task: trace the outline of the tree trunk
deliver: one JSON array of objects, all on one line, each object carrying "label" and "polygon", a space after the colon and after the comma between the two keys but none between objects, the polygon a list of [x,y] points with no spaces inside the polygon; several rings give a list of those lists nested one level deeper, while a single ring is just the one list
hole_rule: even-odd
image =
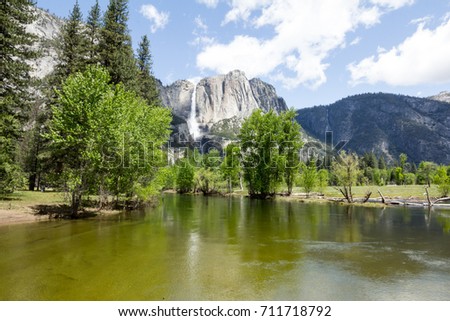
[{"label": "tree trunk", "polygon": [[72,199],[71,214],[72,218],[76,218],[78,215],[78,211],[80,204],[80,196],[76,188],[72,193]]},{"label": "tree trunk", "polygon": [[34,174],[30,174],[29,179],[29,187],[28,185],[29,191],[34,191],[36,186],[36,173],[32,173]]},{"label": "tree trunk", "polygon": [[427,198],[429,208],[430,207],[433,205],[431,201],[428,189],[430,187],[425,187]]}]

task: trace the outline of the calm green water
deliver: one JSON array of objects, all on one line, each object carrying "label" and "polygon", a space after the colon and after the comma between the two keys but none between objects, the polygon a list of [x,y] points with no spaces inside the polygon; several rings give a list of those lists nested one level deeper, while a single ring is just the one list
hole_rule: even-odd
[{"label": "calm green water", "polygon": [[0,228],[0,300],[450,300],[450,211],[435,210],[430,214],[422,208],[355,208],[325,204],[310,204],[264,201],[251,201],[245,198],[208,198],[189,196],[165,195],[163,204],[156,209],[100,220],[45,222]]}]

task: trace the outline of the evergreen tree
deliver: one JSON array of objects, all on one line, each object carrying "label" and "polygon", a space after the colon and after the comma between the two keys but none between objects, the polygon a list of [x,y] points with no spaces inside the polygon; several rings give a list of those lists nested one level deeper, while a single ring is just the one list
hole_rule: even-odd
[{"label": "evergreen tree", "polygon": [[378,168],[381,170],[386,170],[387,168],[385,160],[383,156],[381,156],[378,163]]},{"label": "evergreen tree", "polygon": [[139,92],[141,96],[146,100],[148,104],[153,105],[159,105],[160,103],[159,94],[155,79],[152,73],[152,59],[150,51],[150,43],[147,35],[144,35],[139,45],[137,53],[137,64],[139,72]]},{"label": "evergreen tree", "polygon": [[88,42],[87,49],[88,58],[90,64],[95,64],[100,61],[99,52],[99,45],[101,25],[101,12],[98,0],[97,1],[91,9],[88,16],[86,26],[87,27],[86,32]]},{"label": "evergreen tree", "polygon": [[58,89],[61,83],[70,75],[76,72],[81,71],[87,66],[87,40],[83,28],[82,14],[77,0],[70,14],[69,19],[62,29],[61,34],[61,41],[58,55],[59,57],[59,64],[56,66],[54,84]]},{"label": "evergreen tree", "polygon": [[[83,19],[80,7],[77,0],[72,9],[66,22],[61,29],[61,34],[57,46],[58,62],[53,73],[44,79],[40,85],[40,91],[44,93],[44,100],[40,104],[50,106],[55,105],[58,99],[56,91],[61,90],[63,84],[70,75],[85,69],[89,62],[88,55],[88,40],[86,34],[86,29],[83,24]],[[28,190],[34,190],[36,183],[39,188],[44,169],[47,175],[56,168],[57,164],[52,157],[49,148],[49,143],[48,138],[44,138],[42,134],[48,132],[48,125],[51,113],[48,109],[42,109],[35,121],[35,125],[29,134],[33,139],[26,157],[26,169],[29,174]]]},{"label": "evergreen tree", "polygon": [[22,125],[32,100],[29,90],[30,83],[29,66],[25,61],[32,58],[36,55],[30,47],[35,40],[35,37],[25,31],[25,25],[32,22],[34,18],[33,9],[33,2],[29,0],[10,0],[2,1],[0,8],[1,52],[0,56],[1,62],[0,76],[2,83],[0,91],[0,194],[13,191],[16,184],[19,171],[15,158],[17,141],[21,135],[21,126]]},{"label": "evergreen tree", "polygon": [[128,0],[110,0],[108,7],[103,20],[103,27],[101,30],[101,38],[99,43],[101,64],[107,68],[111,76],[111,80],[115,85],[121,82],[129,89],[138,92],[137,79],[138,71],[136,65],[127,25],[128,17]]},{"label": "evergreen tree", "polygon": [[406,173],[407,158],[408,158],[406,154],[402,153],[401,153],[399,157],[399,165],[404,173],[405,171]]}]

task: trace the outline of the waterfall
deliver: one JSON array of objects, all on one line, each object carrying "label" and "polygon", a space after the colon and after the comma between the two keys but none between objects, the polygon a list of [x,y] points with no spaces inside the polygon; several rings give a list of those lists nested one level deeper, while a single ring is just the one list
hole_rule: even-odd
[{"label": "waterfall", "polygon": [[196,91],[197,83],[194,83],[194,88],[193,93],[191,99],[191,107],[190,116],[188,120],[188,123],[189,131],[194,140],[200,137],[200,130],[199,125],[196,119]]}]

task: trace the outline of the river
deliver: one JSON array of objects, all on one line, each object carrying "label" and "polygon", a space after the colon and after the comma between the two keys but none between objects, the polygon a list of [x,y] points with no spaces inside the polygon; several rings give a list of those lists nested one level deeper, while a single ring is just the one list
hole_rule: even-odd
[{"label": "river", "polygon": [[53,221],[0,227],[0,300],[450,300],[450,211],[437,209],[430,212],[422,208],[373,208],[280,201],[260,201],[237,197],[232,198],[170,195],[164,195],[161,205],[156,208],[98,219],[71,221]]}]

